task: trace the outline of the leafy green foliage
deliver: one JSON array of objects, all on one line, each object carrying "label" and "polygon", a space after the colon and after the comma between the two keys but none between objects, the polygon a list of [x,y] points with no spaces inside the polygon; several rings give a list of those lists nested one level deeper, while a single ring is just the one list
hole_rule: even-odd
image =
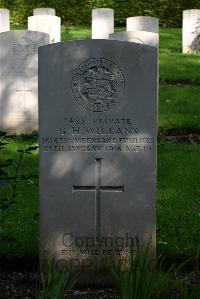
[{"label": "leafy green foliage", "polygon": [[109,7],[115,9],[115,20],[117,25],[121,24],[125,24],[126,18],[130,16],[143,15],[148,15],[159,18],[161,26],[170,27],[168,26],[175,27],[181,26],[182,16],[182,11],[185,9],[200,8],[200,4],[198,0],[164,0],[143,0],[145,1],[137,0],[128,0],[126,1],[116,0],[47,0],[0,0],[0,7],[8,7],[11,11],[11,20],[13,24],[25,24],[29,15],[32,15],[32,9],[38,7],[52,7],[56,9],[57,15],[61,17],[63,22],[69,21],[75,24],[89,24],[91,19],[91,11],[93,8],[104,7]]},{"label": "leafy green foliage", "polygon": [[[31,184],[33,179],[38,179],[38,174],[34,174],[30,173],[26,174],[23,174],[23,165],[24,159],[26,155],[32,155],[32,153],[38,149],[38,146],[28,146],[22,149],[16,148],[15,151],[15,158],[12,158],[0,160],[0,210],[2,217],[1,222],[6,223],[8,217],[12,211],[16,206],[18,198],[18,192],[19,186],[22,182],[27,184]],[[13,135],[8,135],[4,132],[0,132],[0,151],[5,155],[8,146],[11,141],[11,139],[14,143],[17,136]],[[4,242],[12,242],[17,241],[15,237],[1,231],[0,240]]]},{"label": "leafy green foliage", "polygon": [[189,279],[185,279],[180,285],[179,290],[179,294],[181,299],[199,299],[200,297],[200,251],[199,249],[196,257],[195,260],[195,269],[193,273],[190,274],[193,274],[188,276],[194,276],[196,280],[195,284],[193,281],[193,286]]},{"label": "leafy green foliage", "polygon": [[[38,149],[38,146],[30,146],[24,149],[17,149],[16,151],[18,155],[17,159],[16,160],[12,159],[7,159],[1,162],[0,160],[0,183],[4,185],[10,185],[11,189],[10,194],[6,197],[2,197],[2,195],[0,195],[0,210],[10,209],[11,205],[12,205],[16,203],[17,193],[17,187],[21,180],[26,181],[24,180],[29,181],[29,180],[34,178],[38,178],[38,175],[33,174],[35,175],[30,174],[28,175],[19,175],[20,169],[22,165],[24,156],[27,154],[32,154],[32,152]],[[7,134],[4,132],[0,132],[0,150],[3,150],[8,143],[7,141],[14,138],[16,137],[14,136],[5,135]],[[10,170],[11,167],[12,169],[12,175],[9,174]]]},{"label": "leafy green foliage", "polygon": [[139,246],[137,243],[136,249],[136,253],[130,248],[130,254],[128,254],[123,258],[121,263],[114,263],[113,276],[119,290],[122,299],[145,299],[166,298],[169,294],[176,286],[176,284],[172,282],[171,278],[173,274],[173,267],[170,267],[168,270],[164,269],[164,259],[157,260],[152,258],[151,248],[151,244],[150,242],[146,245]]},{"label": "leafy green foliage", "polygon": [[42,287],[39,291],[38,299],[64,299],[66,293],[73,288],[75,284],[75,280],[72,277],[69,270],[65,269],[59,269],[52,258],[48,258],[50,259],[45,260],[41,270],[41,281]]}]

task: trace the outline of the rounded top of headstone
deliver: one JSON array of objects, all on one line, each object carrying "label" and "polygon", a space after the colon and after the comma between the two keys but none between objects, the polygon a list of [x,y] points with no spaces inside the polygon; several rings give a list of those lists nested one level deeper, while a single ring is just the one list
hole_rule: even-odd
[{"label": "rounded top of headstone", "polygon": [[0,8],[0,13],[3,12],[9,12],[9,9],[4,8]]},{"label": "rounded top of headstone", "polygon": [[56,14],[56,12],[54,8],[35,8],[37,9],[33,9],[33,13],[34,17],[36,15],[50,15],[55,16]]},{"label": "rounded top of headstone", "polygon": [[27,42],[27,37],[29,41],[29,39],[32,39],[42,41],[42,39],[46,39],[48,41],[44,43],[42,43],[42,45],[49,44],[49,34],[42,32],[30,30],[15,30],[11,31],[1,32],[0,39],[7,39],[7,41],[12,40],[13,40],[13,45],[16,45],[16,42],[19,38],[21,42],[21,44],[26,46]]},{"label": "rounded top of headstone", "polygon": [[35,20],[33,19],[37,18],[44,21],[46,19],[47,21],[50,17],[52,19],[53,18],[55,20],[61,20],[61,18],[57,16],[49,15],[33,15],[35,16],[30,16],[29,15],[28,20]]},{"label": "rounded top of headstone", "polygon": [[131,42],[148,45],[155,47],[158,47],[159,45],[159,36],[157,33],[144,31],[124,31],[122,32],[116,32],[112,34],[109,35],[109,39],[113,40],[126,41]]},{"label": "rounded top of headstone", "polygon": [[158,18],[156,18],[148,16],[137,16],[135,17],[130,17],[126,19],[126,22],[130,21],[141,20],[145,20],[151,22],[159,23],[159,22]]},{"label": "rounded top of headstone", "polygon": [[127,18],[126,25],[127,32],[128,31],[146,31],[151,32],[158,33],[159,29],[159,19],[154,17],[146,16],[134,16],[136,17],[131,17]]},{"label": "rounded top of headstone", "polygon": [[184,12],[195,11],[193,12],[198,11],[199,13],[200,9],[186,9],[188,10],[183,10],[183,12]]},{"label": "rounded top of headstone", "polygon": [[190,15],[197,15],[195,14],[200,15],[200,9],[187,9],[189,10],[184,10],[183,12],[183,16]]},{"label": "rounded top of headstone", "polygon": [[153,17],[149,16],[134,16],[132,17],[128,17],[127,20],[135,19],[133,20],[138,19],[144,19],[148,20],[148,19],[152,21],[158,22],[158,18]]},{"label": "rounded top of headstone", "polygon": [[105,15],[103,14],[108,15],[112,15],[113,17],[114,13],[114,10],[110,8],[94,8],[96,9],[92,9],[92,15]]},{"label": "rounded top of headstone", "polygon": [[95,8],[93,9],[91,10],[93,11],[115,11],[111,8]]}]

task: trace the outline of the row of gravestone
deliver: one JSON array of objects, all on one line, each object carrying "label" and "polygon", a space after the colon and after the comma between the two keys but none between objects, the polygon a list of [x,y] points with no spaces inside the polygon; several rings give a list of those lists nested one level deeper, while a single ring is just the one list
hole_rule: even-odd
[{"label": "row of gravestone", "polygon": [[[30,133],[33,131],[38,130],[38,47],[50,43],[51,37],[47,34],[35,31],[20,31],[4,32],[0,34],[0,112],[0,130],[1,130],[13,133]],[[135,33],[130,31],[126,33],[115,33],[110,35],[110,39],[121,40],[121,41],[126,40],[158,47],[158,34],[151,31],[158,32],[158,20],[150,17],[135,17],[129,23],[129,27],[134,26]],[[105,35],[105,31],[110,27],[106,25],[101,27],[101,40]],[[110,11],[110,9],[100,9],[92,11],[98,11],[103,17],[105,11]],[[55,13],[49,9],[48,11],[42,11],[42,13]],[[94,21],[93,28],[95,28],[96,19],[94,15],[93,19]],[[104,24],[105,18],[100,20],[100,24]],[[54,17],[55,16],[45,16],[41,15],[35,17]],[[33,13],[41,13],[37,11]]]},{"label": "row of gravestone", "polygon": [[[0,130],[17,133],[29,133],[38,129],[38,68],[37,63],[38,47],[51,42],[51,37],[47,34],[34,31],[18,31],[12,32],[8,31],[0,34],[0,119]],[[116,40],[134,42],[158,47],[159,42],[158,27],[158,19],[150,17],[133,17],[127,19],[127,32],[110,33],[114,31],[114,15],[112,9],[96,9],[92,11],[93,17],[93,39],[97,38],[101,39],[109,37],[112,40]],[[48,11],[35,10],[33,14],[39,14],[44,13],[55,14],[55,10],[48,9]],[[29,18],[41,17],[42,19],[50,17],[57,18],[59,17],[44,15],[40,15]],[[97,28],[102,30],[97,32]],[[35,28],[40,31],[39,27]],[[197,31],[198,27],[193,30]]]},{"label": "row of gravestone", "polygon": [[[115,39],[131,41],[142,43],[144,38],[148,41],[157,43],[158,42],[156,34],[158,33],[158,19],[149,17],[133,17],[127,18],[127,32],[115,33],[114,35],[114,13],[113,9],[103,8],[98,9],[93,9],[92,14],[92,39],[110,39],[108,38]],[[28,30],[44,32],[50,34],[50,42],[60,42],[61,22],[59,17],[55,16],[55,9],[51,8],[38,8],[33,10],[33,16],[28,18]],[[183,32],[182,45],[183,53],[200,53],[200,9],[192,9],[183,11]],[[5,9],[0,9],[0,32],[2,32],[10,30],[9,10]],[[151,32],[151,35],[147,33],[142,32]]]},{"label": "row of gravestone", "polygon": [[[33,16],[28,17],[28,30],[33,31],[37,31],[49,34],[50,36],[50,41],[51,43],[56,42],[60,42],[61,38],[61,21],[60,17],[55,16],[56,13],[54,8],[38,8],[33,10]],[[9,10],[7,9],[0,9],[0,32],[10,31],[10,17]]]}]

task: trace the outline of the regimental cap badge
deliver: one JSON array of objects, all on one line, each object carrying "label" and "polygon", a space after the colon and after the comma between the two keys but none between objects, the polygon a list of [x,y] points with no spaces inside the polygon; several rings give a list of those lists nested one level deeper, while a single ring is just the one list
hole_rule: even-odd
[{"label": "regimental cap badge", "polygon": [[104,58],[92,58],[80,64],[76,70],[72,79],[72,92],[75,99],[80,106],[87,110],[94,112],[104,112],[110,109],[118,103],[122,97],[124,93],[124,77],[121,70],[116,64],[109,60]]}]

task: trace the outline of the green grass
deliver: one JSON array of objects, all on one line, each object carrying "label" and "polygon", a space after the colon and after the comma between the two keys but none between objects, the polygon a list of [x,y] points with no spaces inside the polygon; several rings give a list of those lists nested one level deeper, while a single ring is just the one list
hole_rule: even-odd
[{"label": "green grass", "polygon": [[89,26],[72,26],[68,29],[66,31],[66,28],[62,26],[61,37],[62,41],[71,40],[86,39],[90,39],[91,37],[91,30]]},{"label": "green grass", "polygon": [[163,86],[160,88],[159,111],[159,127],[166,128],[182,128],[180,127],[189,128],[200,128],[200,87],[195,86],[179,87],[173,87]]},{"label": "green grass", "polygon": [[179,28],[160,28],[159,32],[160,38],[160,51],[162,54],[162,51],[167,51],[173,53],[181,53],[182,49],[182,36],[181,29]]},{"label": "green grass", "polygon": [[159,144],[158,149],[158,190],[157,213],[157,225],[158,233],[157,237],[158,247],[158,251],[169,256],[176,256],[196,254],[198,246],[200,246],[200,201],[199,203],[200,193],[199,176],[200,162],[199,155],[200,149],[200,145],[166,144]]},{"label": "green grass", "polygon": [[182,30],[179,28],[160,28],[160,55],[159,59],[160,65],[160,81],[188,81],[193,82],[200,83],[200,74],[199,70],[200,66],[200,59],[199,55],[187,54],[182,55]]},{"label": "green grass", "polygon": [[[158,144],[158,190],[157,217],[158,237],[157,235],[158,252],[170,256],[175,256],[195,254],[200,243],[199,237],[200,233],[200,208],[199,199],[200,195],[199,180],[200,159],[199,158],[200,145],[186,145],[164,144]],[[0,244],[0,254],[7,254],[32,255],[38,253],[38,224],[35,215],[38,210],[38,182],[33,180],[32,183],[26,184],[23,182],[19,186],[18,190],[17,205],[6,212],[7,217],[3,226],[3,233],[11,238],[16,238],[16,240],[10,241],[5,241]],[[37,152],[32,155],[28,155],[24,161],[23,168],[21,174],[33,173],[38,173],[38,154]],[[10,157],[17,158],[15,152],[17,148],[21,148],[30,145],[28,141],[19,140],[17,143],[11,142],[6,152],[0,156],[4,160]],[[1,192],[8,192],[7,188],[1,186]]]},{"label": "green grass", "polygon": [[178,54],[172,53],[168,53],[167,51],[163,53],[161,51],[160,56],[160,80],[161,82],[170,81],[188,81],[192,83],[195,82],[196,84],[200,84],[200,71],[199,73],[200,65],[200,59],[199,55],[186,54],[176,53]]}]

